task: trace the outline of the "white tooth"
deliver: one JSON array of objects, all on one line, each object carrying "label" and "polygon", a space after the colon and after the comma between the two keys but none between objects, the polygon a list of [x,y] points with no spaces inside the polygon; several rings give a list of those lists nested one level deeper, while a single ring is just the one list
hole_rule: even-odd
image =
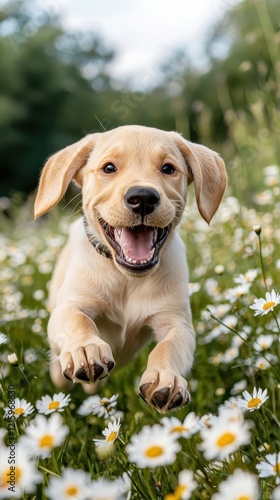
[{"label": "white tooth", "polygon": [[132,264],[135,264],[133,265],[137,264],[137,261],[136,260],[132,260]]},{"label": "white tooth", "polygon": [[153,235],[153,243],[155,244],[157,240],[158,232],[157,228],[154,228]]}]

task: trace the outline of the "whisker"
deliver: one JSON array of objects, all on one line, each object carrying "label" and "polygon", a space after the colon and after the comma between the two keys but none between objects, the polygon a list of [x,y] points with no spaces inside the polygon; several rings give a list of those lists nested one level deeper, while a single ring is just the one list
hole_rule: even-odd
[{"label": "whisker", "polygon": [[82,194],[79,192],[75,195],[75,196],[70,199],[69,202],[61,209],[63,210],[76,198]]}]

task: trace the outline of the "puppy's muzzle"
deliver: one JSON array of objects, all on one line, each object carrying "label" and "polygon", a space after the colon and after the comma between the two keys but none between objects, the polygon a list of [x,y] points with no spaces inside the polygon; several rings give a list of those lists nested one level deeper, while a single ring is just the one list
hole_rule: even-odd
[{"label": "puppy's muzzle", "polygon": [[135,214],[139,214],[143,224],[145,216],[151,214],[160,204],[160,196],[158,192],[154,188],[138,187],[129,188],[125,196],[125,203],[128,208],[132,210]]}]

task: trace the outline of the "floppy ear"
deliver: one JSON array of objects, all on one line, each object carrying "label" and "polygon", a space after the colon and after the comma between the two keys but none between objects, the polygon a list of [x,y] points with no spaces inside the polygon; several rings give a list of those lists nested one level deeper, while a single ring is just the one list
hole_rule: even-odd
[{"label": "floppy ear", "polygon": [[201,215],[207,223],[209,223],[219,206],[227,185],[227,175],[224,162],[217,153],[201,145],[190,142],[177,135],[178,139],[177,144],[183,156],[188,167],[189,178],[189,182],[194,181],[195,192],[198,209]]},{"label": "floppy ear", "polygon": [[78,175],[79,171],[86,163],[97,139],[97,134],[90,134],[79,141],[67,147],[50,157],[43,169],[40,179],[35,204],[34,213],[35,219],[41,216],[55,206],[61,199],[70,183],[73,178],[79,185]]}]

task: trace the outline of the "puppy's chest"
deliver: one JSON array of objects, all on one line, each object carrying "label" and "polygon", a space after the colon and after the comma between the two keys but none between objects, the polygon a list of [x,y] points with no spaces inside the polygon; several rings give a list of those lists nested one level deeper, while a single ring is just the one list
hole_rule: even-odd
[{"label": "puppy's chest", "polygon": [[122,358],[127,355],[132,356],[148,341],[151,335],[151,330],[148,325],[148,320],[153,310],[153,303],[141,294],[126,289],[120,290],[118,295],[108,300],[106,311],[96,319],[96,324],[99,330],[101,337],[110,344],[115,356]]}]

